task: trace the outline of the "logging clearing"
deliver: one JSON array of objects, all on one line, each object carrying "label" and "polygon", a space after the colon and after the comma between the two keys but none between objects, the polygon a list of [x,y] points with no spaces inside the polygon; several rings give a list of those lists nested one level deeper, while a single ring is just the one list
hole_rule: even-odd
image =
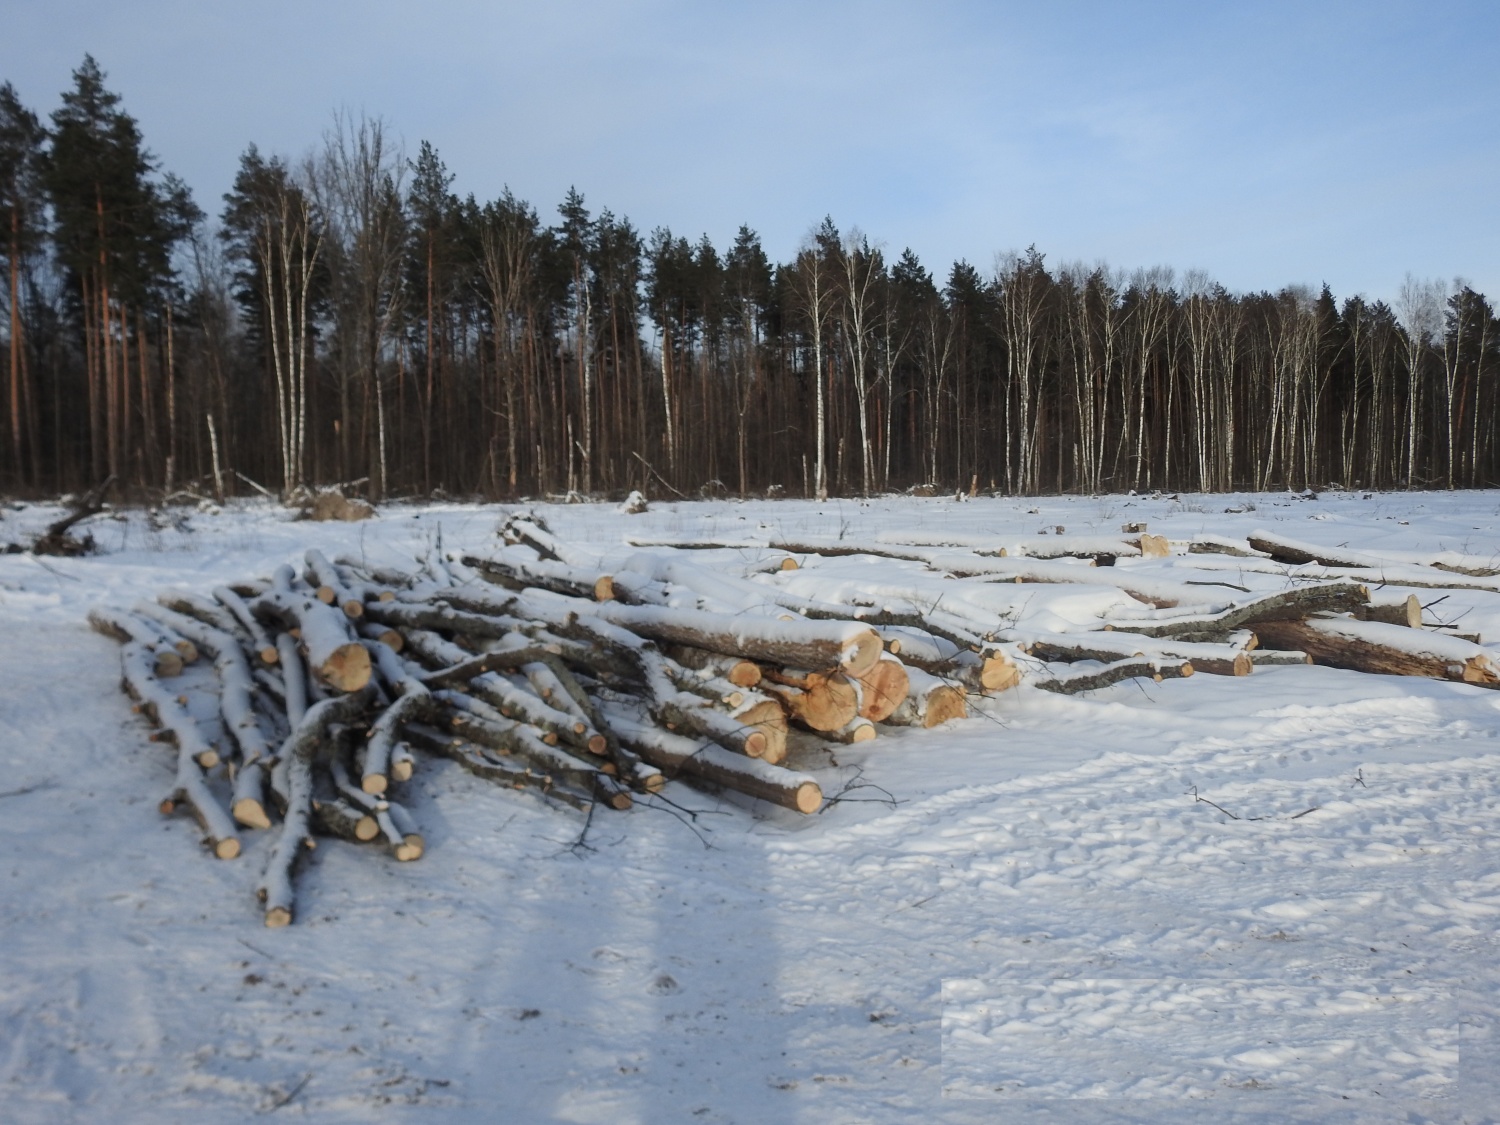
[{"label": "logging clearing", "polygon": [[[285,926],[297,916],[296,872],[321,835],[381,847],[404,863],[426,851],[419,825],[400,799],[424,755],[449,759],[474,775],[570,810],[624,812],[676,780],[810,815],[826,798],[797,748],[855,746],[878,753],[882,727],[934,729],[971,714],[982,699],[1026,686],[1073,696],[1134,679],[1154,683],[1206,675],[1243,680],[1260,667],[1300,663],[1500,687],[1500,662],[1475,638],[1423,627],[1423,604],[1413,592],[1369,583],[1383,566],[1433,587],[1471,588],[1493,580],[1476,556],[1318,549],[1264,532],[1174,543],[1134,522],[1120,536],[1056,534],[1032,539],[972,533],[887,530],[872,538],[641,538],[605,554],[565,540],[531,512],[505,518],[489,551],[430,555],[412,569],[377,568],[310,548],[298,562],[201,593],[172,589],[125,609],[100,605],[89,616],[94,629],[123,643],[123,684],[138,708],[179,751],[175,782],[161,809],[189,811],[217,858],[239,857],[241,830],[275,832],[259,888],[266,926]],[[203,653],[212,660],[216,716],[205,724],[168,685]],[[214,793],[219,775],[233,794],[226,811]],[[1228,580],[1224,559],[1257,584]]]}]

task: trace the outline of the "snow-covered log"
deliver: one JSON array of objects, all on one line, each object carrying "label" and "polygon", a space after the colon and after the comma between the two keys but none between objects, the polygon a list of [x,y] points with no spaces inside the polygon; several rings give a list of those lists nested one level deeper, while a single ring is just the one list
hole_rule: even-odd
[{"label": "snow-covered log", "polygon": [[181,674],[184,664],[181,654],[155,622],[130,613],[118,612],[102,607],[97,607],[89,612],[88,618],[92,629],[121,643],[134,642],[150,653],[153,675],[163,678],[173,678]]},{"label": "snow-covered log", "polygon": [[312,547],[304,555],[307,570],[308,584],[313,587],[316,597],[324,603],[339,608],[350,618],[361,618],[364,614],[363,598],[347,588],[339,571],[318,549]]},{"label": "snow-covered log", "polygon": [[361,787],[365,793],[384,794],[389,784],[393,749],[398,745],[405,724],[431,717],[432,701],[428,687],[408,671],[394,651],[380,642],[367,642],[373,660],[386,687],[396,696],[395,701],[382,712],[370,729],[365,749]]},{"label": "snow-covered log", "polygon": [[513,589],[539,588],[562,594],[604,602],[616,598],[615,585],[612,576],[597,570],[576,567],[560,561],[536,558],[527,559],[520,549],[512,548],[491,557],[463,556],[462,563],[478,571],[489,581]]},{"label": "snow-covered log", "polygon": [[629,708],[606,704],[602,708],[605,720],[620,740],[669,777],[687,776],[716,784],[804,814],[815,813],[822,804],[822,789],[814,778],[727,750],[711,741],[686,737],[662,730]]},{"label": "snow-covered log", "polygon": [[233,820],[209,790],[203,773],[206,761],[216,764],[218,756],[178,696],[161,684],[154,671],[154,653],[140,642],[128,641],[122,649],[122,679],[127,691],[171,737],[177,746],[178,759],[173,791],[159,806],[164,814],[169,814],[179,806],[186,807],[199,823],[210,847],[218,858],[231,860],[240,854],[240,845]]},{"label": "snow-covered log", "polygon": [[357,692],[369,683],[372,670],[368,651],[352,631],[349,620],[342,611],[325,604],[310,592],[295,589],[291,567],[282,566],[274,576],[272,589],[259,596],[254,607],[257,613],[280,618],[285,624],[293,624],[299,630],[301,646],[307,657],[308,665],[320,682],[340,693]]},{"label": "snow-covered log", "polygon": [[1150,679],[1157,682],[1170,678],[1183,678],[1191,676],[1195,670],[1190,662],[1144,660],[1131,658],[1105,664],[1101,667],[1087,667],[1056,677],[1034,679],[1037,687],[1059,694],[1076,694],[1109,686],[1127,679]]},{"label": "snow-covered log", "polygon": [[293,920],[295,893],[293,881],[295,867],[305,851],[312,847],[311,826],[313,787],[313,764],[320,747],[329,738],[329,728],[336,724],[347,724],[360,715],[373,698],[374,690],[367,685],[353,692],[327,699],[309,708],[278,754],[288,763],[287,805],[283,822],[270,856],[260,888],[265,924],[269,927],[285,926]]},{"label": "snow-covered log", "polygon": [[1344,547],[1326,547],[1288,538],[1266,530],[1255,530],[1246,539],[1252,549],[1266,554],[1277,561],[1292,564],[1316,563],[1324,566],[1376,570],[1391,566],[1422,566],[1471,577],[1483,578],[1500,576],[1494,557],[1466,555],[1454,552],[1369,551]]},{"label": "snow-covered log", "polygon": [[234,793],[232,812],[235,820],[250,828],[266,828],[271,825],[263,802],[266,773],[274,765],[275,752],[262,731],[254,709],[255,683],[251,666],[235,635],[160,606],[155,619],[193,641],[198,648],[213,656],[215,672],[220,684],[219,704],[223,727],[238,747],[238,756],[234,766]]},{"label": "snow-covered log", "polygon": [[266,665],[276,664],[278,658],[278,650],[246,603],[236,592],[225,585],[214,589],[213,596],[245,631],[250,640],[257,658]]},{"label": "snow-covered log", "polygon": [[1456,680],[1488,687],[1500,687],[1500,662],[1491,650],[1455,637],[1378,622],[1336,617],[1259,624],[1257,628],[1262,644],[1273,648],[1305,651],[1315,663],[1366,672]]}]

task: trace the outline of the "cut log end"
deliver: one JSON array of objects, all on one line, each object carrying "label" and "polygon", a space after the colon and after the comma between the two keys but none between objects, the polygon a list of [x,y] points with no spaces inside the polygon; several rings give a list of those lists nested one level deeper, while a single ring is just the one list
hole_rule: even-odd
[{"label": "cut log end", "polygon": [[608,575],[602,575],[593,583],[593,594],[595,601],[604,602],[615,600],[616,596],[612,577]]},{"label": "cut log end", "polygon": [[210,770],[214,768],[219,764],[221,760],[220,756],[216,750],[211,748],[202,751],[195,755],[195,760],[200,767],[205,770]]},{"label": "cut log end", "polygon": [[382,795],[388,790],[388,780],[385,775],[376,773],[364,776],[361,781],[361,788],[363,792],[372,795]]},{"label": "cut log end", "polygon": [[761,730],[753,730],[746,735],[743,742],[743,749],[748,756],[757,758],[765,755],[770,743],[766,733]]},{"label": "cut log end", "polygon": [[184,666],[184,659],[176,650],[163,649],[154,653],[154,670],[156,675],[161,678],[170,678],[180,675]]},{"label": "cut log end", "polygon": [[851,674],[858,676],[870,670],[879,659],[885,647],[875,630],[864,630],[846,643],[841,660],[844,669]]},{"label": "cut log end", "polygon": [[587,740],[587,748],[589,752],[595,755],[603,755],[607,749],[607,741],[602,734],[595,733]]},{"label": "cut log end", "polygon": [[319,677],[333,689],[345,693],[358,692],[370,682],[372,668],[369,653],[363,645],[356,642],[338,646],[318,669]]},{"label": "cut log end", "polygon": [[757,686],[761,681],[763,675],[760,666],[753,661],[745,660],[740,660],[730,667],[725,677],[734,686],[742,688],[752,688]]},{"label": "cut log end", "polygon": [[345,615],[351,619],[359,619],[363,617],[365,612],[363,603],[355,599],[350,598],[342,604],[342,608]]},{"label": "cut log end", "polygon": [[392,780],[401,783],[409,781],[413,775],[414,769],[413,763],[410,759],[402,758],[391,761],[390,776]]},{"label": "cut log end", "polygon": [[410,862],[420,859],[425,852],[425,842],[420,834],[412,833],[404,836],[401,842],[395,845],[393,849],[394,857],[400,862]]},{"label": "cut log end", "polygon": [[336,591],[330,586],[324,585],[319,587],[316,592],[316,598],[325,604],[330,605],[334,603],[336,596]]},{"label": "cut log end", "polygon": [[380,834],[380,828],[377,819],[372,815],[367,814],[360,817],[355,826],[355,833],[356,839],[362,842],[368,842],[373,840]]},{"label": "cut log end", "polygon": [[223,861],[236,858],[241,854],[241,844],[238,838],[233,836],[220,839],[212,842],[212,849],[215,856]]},{"label": "cut log end", "polygon": [[790,571],[800,569],[800,563],[793,557],[789,556],[782,559],[779,565],[780,571]]},{"label": "cut log end", "polygon": [[266,911],[264,917],[265,926],[269,928],[280,928],[289,925],[292,920],[292,912],[289,907],[281,906],[274,906]]},{"label": "cut log end", "polygon": [[932,690],[927,699],[926,710],[923,720],[923,727],[931,729],[951,719],[967,717],[967,703],[965,693],[959,688],[947,686]]},{"label": "cut log end", "polygon": [[271,822],[261,802],[253,798],[242,798],[233,804],[232,815],[236,822],[246,827],[256,829],[267,829],[271,826]]},{"label": "cut log end", "polygon": [[794,798],[794,804],[796,811],[805,814],[811,814],[817,812],[823,802],[821,789],[817,782],[809,780],[805,782],[797,788]]},{"label": "cut log end", "polygon": [[1010,689],[1021,681],[1021,672],[1006,656],[996,655],[985,658],[980,673],[980,683],[985,692],[998,692]]},{"label": "cut log end", "polygon": [[258,659],[264,664],[269,666],[279,663],[279,654],[274,645],[265,645],[260,648],[257,653]]}]

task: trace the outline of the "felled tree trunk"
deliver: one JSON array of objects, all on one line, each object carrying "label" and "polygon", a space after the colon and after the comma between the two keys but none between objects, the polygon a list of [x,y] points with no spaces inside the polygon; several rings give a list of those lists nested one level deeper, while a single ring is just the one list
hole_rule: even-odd
[{"label": "felled tree trunk", "polygon": [[131,640],[122,649],[123,683],[128,693],[171,735],[179,754],[173,791],[160,805],[163,814],[169,814],[179,807],[186,807],[198,822],[211,849],[218,858],[231,860],[240,854],[240,845],[233,820],[213,796],[205,781],[203,763],[211,758],[216,763],[218,756],[177,697],[162,685],[154,673],[154,654],[144,645]]},{"label": "felled tree trunk", "polygon": [[352,693],[327,699],[309,708],[281,750],[280,756],[288,763],[286,811],[279,835],[270,855],[260,889],[267,927],[283,927],[293,920],[295,893],[293,880],[295,867],[311,844],[311,824],[313,789],[313,763],[320,746],[329,738],[329,728],[335,724],[347,724],[360,715],[373,699],[374,690],[366,686]]},{"label": "felled tree trunk", "polygon": [[1299,622],[1262,623],[1256,627],[1263,644],[1273,648],[1301,650],[1309,655],[1314,663],[1366,672],[1457,680],[1489,687],[1500,687],[1500,664],[1489,650],[1461,639],[1384,623],[1343,618],[1317,618]]},{"label": "felled tree trunk", "polygon": [[260,596],[256,603],[257,611],[279,617],[299,630],[301,645],[307,656],[308,665],[319,681],[335,691],[345,693],[358,692],[369,683],[372,671],[369,653],[353,632],[344,613],[323,603],[310,593],[297,592],[293,587],[293,576],[289,567],[281,567],[273,581],[273,588]]},{"label": "felled tree trunk", "polygon": [[606,706],[605,719],[622,741],[670,777],[686,775],[711,782],[804,814],[816,812],[822,803],[821,787],[812,777],[728,751],[712,742],[684,737],[664,731],[624,708]]}]

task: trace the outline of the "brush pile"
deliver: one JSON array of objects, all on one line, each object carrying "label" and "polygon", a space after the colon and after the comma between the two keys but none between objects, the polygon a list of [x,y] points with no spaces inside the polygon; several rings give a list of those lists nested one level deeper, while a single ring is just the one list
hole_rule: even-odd
[{"label": "brush pile", "polygon": [[[824,805],[819,781],[794,767],[809,745],[868,742],[884,724],[929,727],[966,715],[971,695],[1002,692],[1023,681],[1066,695],[1141,676],[1160,681],[1202,672],[1243,677],[1261,663],[1313,663],[1500,685],[1500,664],[1475,639],[1424,631],[1415,595],[1369,592],[1395,568],[1404,584],[1500,586],[1466,559],[1280,558],[1301,548],[1284,540],[1194,541],[1182,555],[1138,526],[1126,538],[1063,536],[1002,545],[977,536],[882,535],[877,541],[644,541],[612,561],[559,540],[538,518],[514,516],[502,528],[503,545],[484,557],[429,558],[408,572],[307,551],[301,567],[203,594],[170,590],[127,611],[96,609],[93,627],[122,641],[123,686],[177,753],[175,783],[161,810],[190,812],[218,858],[236,858],[243,829],[276,831],[258,889],[267,926],[287,925],[295,916],[295,869],[322,836],[385,847],[399,862],[420,859],[425,844],[415,819],[398,798],[422,754],[446,758],[479,777],[579,810],[624,810],[675,780],[739,793],[808,815]],[[1223,565],[1266,578],[1255,590],[1226,578]],[[213,673],[184,671],[202,656]],[[707,566],[693,550],[718,548]]]}]

